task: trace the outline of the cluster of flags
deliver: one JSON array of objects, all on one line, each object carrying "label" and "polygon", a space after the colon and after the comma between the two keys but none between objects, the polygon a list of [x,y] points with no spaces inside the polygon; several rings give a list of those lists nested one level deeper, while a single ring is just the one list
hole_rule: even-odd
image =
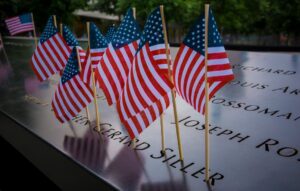
[{"label": "cluster of flags", "polygon": [[[143,31],[141,31],[134,17],[132,9],[128,10],[119,27],[111,27],[105,37],[93,22],[89,26],[89,46],[86,53],[79,45],[76,39],[67,27],[63,26],[62,34],[59,34],[51,16],[46,26],[31,60],[33,70],[41,82],[56,73],[61,73],[61,80],[53,97],[52,106],[55,114],[59,121],[66,122],[74,117],[93,100],[92,84],[93,76],[97,87],[102,89],[107,99],[109,105],[115,105],[121,121],[126,128],[131,138],[135,138],[154,121],[167,109],[171,102],[170,95],[174,88],[183,99],[194,107],[197,112],[205,113],[205,66],[204,62],[205,58],[204,34],[205,19],[202,15],[190,30],[182,43],[174,61],[171,78],[168,73],[168,64],[167,55],[169,51],[165,42],[162,19],[160,9],[156,8],[148,17]],[[209,12],[207,61],[208,59],[207,74],[209,85],[209,96],[211,97],[223,86],[234,77],[211,10]]]}]

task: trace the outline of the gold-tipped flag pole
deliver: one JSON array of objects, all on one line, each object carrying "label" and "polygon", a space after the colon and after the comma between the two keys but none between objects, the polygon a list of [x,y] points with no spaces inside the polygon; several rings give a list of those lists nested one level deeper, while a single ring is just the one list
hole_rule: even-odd
[{"label": "gold-tipped flag pole", "polygon": [[[92,81],[93,87],[94,101],[96,113],[96,120],[97,126],[96,124],[97,131],[101,132],[100,131],[100,117],[97,100],[97,92],[95,84],[95,80],[93,68],[91,63],[91,69]],[[88,46],[90,49],[90,24],[89,22],[85,23],[87,24],[87,28],[88,40]],[[91,55],[87,55],[85,56],[89,56]]]},{"label": "gold-tipped flag pole", "polygon": [[209,12],[209,4],[205,4],[205,178],[206,182],[209,182],[209,139],[209,91],[208,72],[208,65],[207,61],[208,51],[208,30]]},{"label": "gold-tipped flag pole", "polygon": [[38,43],[37,42],[37,38],[36,33],[34,20],[33,13],[31,13],[31,17],[33,26],[33,31],[34,37],[35,45],[37,48]]},{"label": "gold-tipped flag pole", "polygon": [[[163,29],[164,35],[164,39],[165,43],[167,60],[168,66],[168,74],[169,80],[174,84],[171,72],[170,57],[168,40],[167,35],[166,25],[164,15],[164,10],[163,5],[160,5],[160,10],[162,22]],[[175,93],[173,88],[171,91],[172,96],[173,108],[175,121],[177,138],[179,152],[180,160],[183,161],[183,155],[182,148],[180,131],[178,121],[177,107],[175,97]]]}]

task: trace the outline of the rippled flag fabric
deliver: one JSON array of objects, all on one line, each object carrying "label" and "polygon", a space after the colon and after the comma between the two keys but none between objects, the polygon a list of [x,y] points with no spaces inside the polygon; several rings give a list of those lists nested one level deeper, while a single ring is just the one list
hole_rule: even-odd
[{"label": "rippled flag fabric", "polygon": [[70,120],[74,117],[93,100],[92,90],[88,84],[86,84],[81,80],[77,56],[76,47],[74,47],[70,56],[67,64],[65,68],[59,84],[58,85],[54,95],[52,99],[52,107],[54,112],[57,119],[62,123],[66,122]]},{"label": "rippled flag fabric", "polygon": [[109,105],[116,103],[124,87],[125,82],[127,79],[129,70],[131,67],[134,56],[138,47],[138,41],[141,35],[140,29],[133,16],[132,9],[129,9],[126,14],[112,40],[109,44],[107,49],[106,49],[102,59],[101,58],[100,63],[95,71],[95,75],[96,81],[98,81],[107,99]]},{"label": "rippled flag fabric", "polygon": [[[205,19],[203,14],[195,23],[193,27],[192,27],[181,45],[176,57],[174,64],[173,73],[174,83],[177,91],[183,99],[193,106],[195,110],[203,114],[205,113],[205,65],[204,61],[205,51],[204,41],[205,29]],[[210,8],[209,12],[208,35],[208,71],[209,93],[209,99],[221,88],[228,82],[234,79],[234,77],[229,60],[223,45],[220,34],[218,31],[215,19]]]},{"label": "rippled flag fabric", "polygon": [[63,36],[67,43],[70,48],[73,49],[73,47],[78,47],[79,54],[80,58],[80,62],[83,63],[85,59],[86,54],[84,50],[83,51],[82,47],[80,47],[78,42],[77,40],[69,28],[65,25],[63,25]]},{"label": "rippled flag fabric", "polygon": [[168,75],[168,67],[166,54],[166,50],[162,25],[161,17],[160,12],[158,7],[157,9],[150,14],[147,21],[148,23],[144,28],[145,33],[149,44],[150,50],[153,56],[153,58],[160,69],[162,73],[164,73],[167,77]]},{"label": "rippled flag fabric", "polygon": [[10,35],[15,35],[20,33],[34,30],[34,27],[31,15],[31,13],[27,13],[25,14],[24,14],[10,18],[6,19],[5,22],[9,31]]},{"label": "rippled flag fabric", "polygon": [[138,50],[134,58],[133,64],[130,70],[128,79],[127,80],[123,91],[117,103],[117,108],[121,121],[126,128],[131,139],[136,137],[153,122],[160,116],[169,105],[170,101],[169,94],[173,87],[173,84],[172,84],[159,66],[159,61],[155,59],[156,54],[152,52],[150,46],[157,43],[164,43],[164,41],[160,41],[158,34],[163,34],[162,30],[162,21],[159,8],[156,8],[149,16],[146,22],[142,36],[140,41]]},{"label": "rippled flag fabric", "polygon": [[90,50],[92,66],[95,69],[99,63],[100,59],[101,60],[104,53],[108,45],[108,41],[107,40],[102,34],[96,25],[92,22],[90,24]]},{"label": "rippled flag fabric", "polygon": [[60,71],[64,68],[67,62],[71,52],[71,48],[67,44],[63,37],[59,34],[57,29],[54,25],[53,19],[52,15],[48,20],[48,21],[41,36],[37,47],[35,50],[31,59],[31,64],[34,72],[40,81],[43,81],[47,79],[51,76]]}]

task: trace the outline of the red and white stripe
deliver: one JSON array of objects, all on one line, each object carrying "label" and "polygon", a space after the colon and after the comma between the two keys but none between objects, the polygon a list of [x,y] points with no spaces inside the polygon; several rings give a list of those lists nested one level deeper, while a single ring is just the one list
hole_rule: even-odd
[{"label": "red and white stripe", "polygon": [[[142,111],[128,119],[123,121],[123,124],[127,130],[128,133],[131,139],[135,138],[136,137],[153,122],[165,111],[170,104],[170,94],[166,95],[162,98]],[[121,112],[120,110],[119,113]]]},{"label": "red and white stripe", "polygon": [[158,44],[156,45],[150,46],[150,50],[152,54],[155,61],[157,62],[158,66],[161,70],[161,72],[167,75],[168,75],[168,66],[167,62],[166,49],[165,44]]},{"label": "red and white stripe", "polygon": [[118,110],[120,117],[121,121],[125,121],[132,117],[136,115],[159,100],[163,97],[169,92],[170,92],[173,86],[172,84],[168,79],[166,75],[162,74],[158,66],[151,53],[148,43],[146,43],[137,54],[134,60],[134,64],[132,65],[130,73],[127,81],[121,96],[117,104]]},{"label": "red and white stripe", "polygon": [[21,23],[20,17],[18,16],[16,17],[15,17],[8,19],[5,20],[6,24],[11,35],[13,35],[23,32],[34,30],[34,27],[32,22],[28,23]]},{"label": "red and white stripe", "polygon": [[100,62],[95,70],[95,79],[100,85],[107,99],[109,105],[116,103],[124,87],[134,56],[138,47],[138,40],[115,50],[111,43],[110,43],[103,56]]},{"label": "red and white stripe", "polygon": [[78,46],[78,51],[79,49],[78,53],[79,51],[80,63],[83,64],[84,62],[86,57],[86,53],[83,48],[82,50],[82,47]]},{"label": "red and white stripe", "polygon": [[[89,47],[86,53],[85,61],[82,64],[81,73],[81,77],[84,83],[89,84],[92,88],[93,86],[92,75],[91,70],[92,72],[91,67],[91,62],[92,64],[90,51]],[[96,87],[100,88],[100,86],[98,82],[98,81],[95,80],[95,83]],[[94,71],[95,73],[95,70]]]},{"label": "red and white stripe", "polygon": [[70,55],[71,51],[70,47],[67,44],[63,38],[60,34],[56,34],[43,43],[39,43],[31,59],[31,64],[34,71],[40,81],[43,81],[47,79],[64,68]]},{"label": "red and white stripe", "polygon": [[91,88],[86,84],[82,81],[79,75],[75,75],[74,77],[64,83],[60,82],[60,84],[59,84],[52,100],[52,107],[54,111],[55,115],[59,121],[63,123],[70,120],[74,117],[93,100],[93,96]]},{"label": "red and white stripe", "polygon": [[91,59],[92,63],[92,67],[95,69],[99,63],[106,49],[107,48],[99,48],[97,49],[90,49]]},{"label": "red and white stripe", "polygon": [[[173,76],[175,86],[177,91],[183,98],[185,100],[194,107],[194,109],[203,114],[204,114],[205,104],[205,69],[204,56],[185,45],[182,44],[177,54],[174,65]],[[208,48],[208,71],[209,93],[209,99],[222,87],[229,81],[234,78],[233,74],[227,55],[223,46],[221,47],[212,47]]]}]

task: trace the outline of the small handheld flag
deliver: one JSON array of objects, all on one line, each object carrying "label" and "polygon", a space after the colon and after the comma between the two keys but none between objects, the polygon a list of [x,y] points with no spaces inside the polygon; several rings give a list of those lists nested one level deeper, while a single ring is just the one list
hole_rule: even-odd
[{"label": "small handheld flag", "polygon": [[31,64],[34,72],[40,81],[43,81],[47,79],[64,68],[71,52],[71,49],[61,35],[59,34],[57,29],[54,24],[52,15],[48,20],[47,24],[40,38],[38,45],[35,50],[31,59]]},{"label": "small handheld flag", "polygon": [[70,29],[65,25],[63,25],[63,36],[66,41],[66,42],[71,49],[72,49],[72,48],[77,46],[79,49],[80,62],[83,63],[85,59],[86,54],[84,50],[80,47],[78,42],[74,35],[72,33]]},{"label": "small handheld flag", "polygon": [[104,53],[108,45],[108,41],[107,40],[101,33],[97,26],[92,22],[90,24],[90,40],[89,38],[90,45],[90,49],[92,65],[93,68],[96,68]]},{"label": "small handheld flag", "polygon": [[[151,13],[146,22],[144,31],[141,37],[141,40],[131,68],[123,91],[117,103],[117,107],[120,118],[127,130],[131,138],[135,138],[137,136],[147,127],[160,116],[169,104],[168,92],[170,92],[173,87],[172,83],[168,80],[167,76],[163,74],[159,66],[158,61],[154,59],[154,55],[150,48],[150,46],[158,42],[156,35],[157,32],[162,33],[162,25],[159,7]],[[164,41],[160,42],[164,44]]]},{"label": "small handheld flag", "polygon": [[15,35],[19,33],[30,31],[34,30],[34,25],[32,19],[31,13],[28,13],[24,14],[10,18],[5,20],[5,22],[9,31],[10,35]]},{"label": "small handheld flag", "polygon": [[[205,113],[205,73],[204,58],[205,54],[204,39],[204,32],[205,20],[203,15],[196,21],[195,25],[191,28],[180,47],[175,59],[173,71],[173,76],[176,89],[183,99],[193,106],[195,110],[203,114]],[[209,12],[208,35],[208,70],[209,94],[210,99],[221,87],[234,78],[232,70],[219,33],[217,27],[216,23],[211,10]]]},{"label": "small handheld flag", "polygon": [[93,96],[91,88],[81,80],[77,56],[76,47],[74,47],[72,51],[71,55],[65,68],[60,82],[52,99],[52,107],[54,111],[55,115],[59,121],[63,123],[70,120],[74,117],[93,100]]},{"label": "small handheld flag", "polygon": [[125,82],[127,79],[129,70],[132,64],[133,59],[135,54],[138,47],[138,41],[141,35],[139,27],[134,18],[132,13],[132,9],[129,9],[126,14],[113,38],[105,52],[102,59],[101,59],[100,63],[95,71],[95,77],[98,82],[103,90],[106,97],[109,105],[116,103],[124,87]]}]

